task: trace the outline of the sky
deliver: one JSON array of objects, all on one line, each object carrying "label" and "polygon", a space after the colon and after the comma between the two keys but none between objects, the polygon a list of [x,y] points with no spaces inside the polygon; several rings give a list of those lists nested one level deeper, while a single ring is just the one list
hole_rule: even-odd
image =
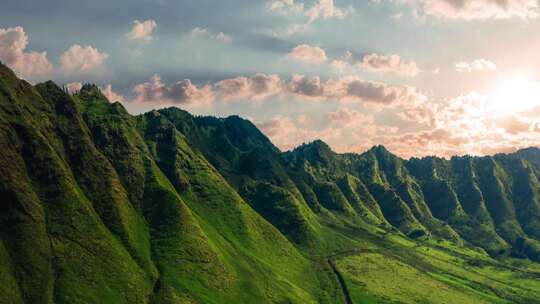
[{"label": "sky", "polygon": [[29,82],[36,83],[51,79],[75,93],[85,83],[97,83],[111,102],[120,101],[130,113],[137,114],[159,108],[176,106],[197,115],[229,116],[238,115],[251,120],[283,151],[317,139],[325,141],[337,152],[362,152],[375,145],[383,145],[396,154],[405,158],[435,155],[447,158],[456,155],[486,155],[540,145],[540,0],[333,0],[130,0],[116,1],[4,0],[0,12],[0,60]]}]

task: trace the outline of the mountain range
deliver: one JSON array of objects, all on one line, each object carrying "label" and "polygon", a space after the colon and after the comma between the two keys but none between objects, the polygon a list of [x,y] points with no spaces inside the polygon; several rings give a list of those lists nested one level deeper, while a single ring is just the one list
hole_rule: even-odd
[{"label": "mountain range", "polygon": [[322,141],[308,143],[282,153],[254,124],[237,116],[223,118],[196,116],[174,107],[131,116],[120,103],[108,101],[96,85],[86,84],[74,95],[50,81],[34,85],[18,78],[7,66],[0,65],[0,303],[540,303],[540,149],[532,148],[490,156],[436,157],[401,159],[379,145],[361,154],[338,154]]}]

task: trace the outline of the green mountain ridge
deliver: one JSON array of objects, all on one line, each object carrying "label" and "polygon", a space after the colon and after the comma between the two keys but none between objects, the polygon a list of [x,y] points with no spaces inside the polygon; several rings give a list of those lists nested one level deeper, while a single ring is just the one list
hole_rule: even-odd
[{"label": "green mountain ridge", "polygon": [[[540,231],[540,150],[532,147],[515,153],[481,157],[401,159],[379,145],[361,154],[337,154],[323,141],[315,141],[282,153],[254,124],[237,116],[222,118],[195,116],[174,107],[131,116],[120,103],[110,103],[95,85],[85,85],[72,96],[51,81],[34,86],[18,78],[6,67],[0,64],[0,238],[0,303],[346,303],[537,303],[540,296]],[[446,299],[430,298],[427,285],[444,288]],[[397,291],[391,288],[402,283],[383,283],[396,277],[413,282]]]}]

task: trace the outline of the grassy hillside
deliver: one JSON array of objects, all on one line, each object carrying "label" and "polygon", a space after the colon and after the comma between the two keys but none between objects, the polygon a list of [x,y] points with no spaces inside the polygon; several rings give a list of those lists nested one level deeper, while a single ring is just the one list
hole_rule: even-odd
[{"label": "grassy hillside", "polygon": [[51,82],[34,87],[18,79],[7,68],[1,67],[0,140],[3,145],[0,194],[5,199],[0,210],[2,244],[0,252],[3,289],[0,302],[53,303],[169,303],[290,302],[303,303],[336,301],[332,295],[335,285],[332,277],[312,271],[321,266],[306,257],[246,203],[204,157],[190,148],[183,135],[167,120],[154,112],[142,117],[132,117],[118,104],[110,104],[95,86],[88,85],[72,97]]},{"label": "grassy hillside", "polygon": [[402,160],[379,145],[362,154],[336,154],[322,140],[305,144],[291,151],[281,152],[250,121],[234,116],[226,118],[197,117],[177,108],[161,109],[133,117],[118,103],[110,103],[95,85],[84,85],[78,93],[70,95],[51,81],[34,86],[16,77],[7,67],[0,66],[0,303],[536,303],[540,297],[540,232],[540,150],[532,148],[513,153],[484,157],[431,158]]}]

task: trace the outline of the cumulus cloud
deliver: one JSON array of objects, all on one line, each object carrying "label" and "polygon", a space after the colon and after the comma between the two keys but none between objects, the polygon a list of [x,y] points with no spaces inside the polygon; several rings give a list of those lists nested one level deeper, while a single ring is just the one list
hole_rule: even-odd
[{"label": "cumulus cloud", "polygon": [[288,38],[296,34],[308,31],[313,23],[318,20],[331,19],[342,19],[354,12],[353,7],[343,8],[336,6],[333,0],[316,0],[312,5],[308,6],[302,2],[298,2],[294,0],[267,0],[266,5],[268,11],[284,15],[293,15],[305,18],[305,21],[289,24],[285,27],[266,29],[260,31],[273,37],[283,39]]},{"label": "cumulus cloud", "polygon": [[380,105],[416,104],[428,98],[412,86],[393,86],[383,83],[363,80],[357,77],[331,78],[323,81],[319,76],[308,77],[303,75],[293,75],[290,80],[284,80],[276,75],[259,74],[253,77],[239,77],[222,80],[214,85],[218,95],[224,100],[241,99],[252,99],[259,100],[278,95],[284,98],[294,98],[318,101],[335,101],[368,103]]},{"label": "cumulus cloud", "polygon": [[329,101],[334,100],[348,102],[370,103],[380,105],[394,105],[412,103],[417,104],[428,97],[419,92],[414,87],[406,86],[394,86],[380,82],[368,81],[355,77],[345,77],[334,79],[329,79],[323,82],[319,77],[307,77],[299,75],[294,75],[289,85],[289,89],[292,93],[301,98],[325,100]]},{"label": "cumulus cloud", "polygon": [[223,100],[230,100],[247,99],[260,100],[283,93],[283,88],[284,86],[282,81],[278,75],[258,74],[252,77],[244,77],[244,76],[227,79],[217,82],[215,86],[219,92],[219,94]]},{"label": "cumulus cloud", "polygon": [[389,55],[373,53],[362,56],[360,60],[356,59],[352,52],[346,51],[344,55],[338,58],[329,61],[330,66],[339,73],[350,72],[357,72],[359,69],[376,73],[392,73],[399,76],[412,77],[417,75],[423,71],[417,66],[416,62],[405,60],[396,54],[389,54]]},{"label": "cumulus cloud", "polygon": [[334,90],[329,86],[325,83],[321,81],[320,77],[316,76],[312,77],[308,77],[301,75],[293,75],[292,79],[288,85],[289,92],[299,97],[304,98],[322,99],[324,100],[331,95]]},{"label": "cumulus cloud", "polygon": [[393,54],[389,55],[384,55],[372,53],[364,56],[359,64],[360,67],[368,71],[377,72],[381,72],[386,73],[390,72],[405,76],[414,76],[421,72],[416,63],[412,61],[405,61],[398,55]]},{"label": "cumulus cloud", "polygon": [[318,76],[309,77],[295,74],[289,79],[282,79],[279,75],[258,74],[249,77],[241,76],[221,80],[212,84],[197,86],[187,79],[168,85],[163,83],[158,75],[154,75],[150,81],[136,85],[133,90],[136,95],[135,101],[173,104],[200,103],[209,103],[216,99],[220,101],[236,101],[247,100],[260,101],[272,98],[326,102],[358,103],[375,106],[394,106],[406,104],[415,104],[422,103],[427,97],[413,87],[407,86],[394,86],[379,82],[368,81],[355,77],[332,78],[323,80]]},{"label": "cumulus cloud", "polygon": [[110,56],[108,54],[101,52],[98,49],[91,46],[82,46],[78,44],[73,45],[61,55],[60,59],[61,65],[61,69],[65,72],[72,73],[81,72],[85,72],[90,71],[102,66],[108,58]]},{"label": "cumulus cloud", "polygon": [[358,80],[354,80],[346,83],[346,95],[341,98],[384,104],[392,104],[399,103],[399,104],[416,102],[420,99],[425,99],[424,95],[418,92],[415,88],[407,86],[390,86],[383,83]]},{"label": "cumulus cloud", "polygon": [[510,18],[533,19],[538,19],[540,7],[538,0],[403,0],[403,2],[419,6],[422,11],[427,15],[443,18],[454,19],[463,19],[467,20],[476,19],[506,19]]},{"label": "cumulus cloud", "polygon": [[347,9],[343,9],[338,7],[334,5],[334,0],[319,0],[315,5],[308,9],[305,13],[308,17],[308,22],[311,23],[319,19],[325,19],[336,18],[341,19],[348,15],[352,9],[352,8]]},{"label": "cumulus cloud", "polygon": [[352,7],[345,8],[341,8],[335,5],[334,0],[317,0],[312,6],[308,7],[303,3],[292,0],[272,0],[267,2],[267,9],[284,15],[293,14],[301,14],[308,18],[307,22],[312,23],[319,19],[332,19],[330,18],[342,19],[353,11]]},{"label": "cumulus cloud", "polygon": [[329,58],[327,58],[325,50],[317,46],[313,46],[305,44],[300,44],[292,49],[290,53],[286,56],[292,59],[309,63],[313,63],[318,64],[325,62]]},{"label": "cumulus cloud", "polygon": [[[526,107],[507,106],[517,101],[511,96],[507,96],[508,100],[501,100],[499,94],[483,94],[475,92],[462,95],[436,103],[432,102],[427,102],[411,106],[405,105],[399,109],[398,116],[414,125],[413,129],[420,129],[420,131],[410,132],[391,136],[383,139],[394,152],[406,157],[415,156],[436,155],[448,157],[454,155],[470,154],[475,155],[481,155],[512,151],[517,149],[540,144],[540,131],[537,127],[540,122],[540,112],[534,109],[535,104],[530,104]],[[422,124],[428,127],[423,129]]]},{"label": "cumulus cloud", "polygon": [[233,42],[233,38],[229,35],[222,32],[215,33],[206,28],[198,27],[196,27],[191,30],[190,35],[193,37],[201,37],[210,39],[225,43],[231,43]]},{"label": "cumulus cloud", "polygon": [[483,59],[478,59],[471,62],[466,62],[464,61],[456,63],[455,68],[456,66],[456,71],[460,72],[460,73],[464,72],[483,71],[495,71],[497,68],[496,64],[490,61]]},{"label": "cumulus cloud", "polygon": [[112,86],[113,85],[109,84],[104,87],[101,88],[101,90],[104,96],[111,102],[122,102],[125,100],[124,96],[113,91]]},{"label": "cumulus cloud", "polygon": [[302,3],[296,3],[295,0],[271,0],[266,3],[266,6],[269,11],[274,11],[282,14],[297,13],[303,13],[304,11],[304,4]]},{"label": "cumulus cloud", "polygon": [[48,73],[52,70],[52,66],[48,60],[46,52],[36,52],[32,51],[28,52],[26,50],[28,43],[28,37],[23,28],[19,26],[5,29],[0,28],[0,59],[20,76],[24,78],[44,75]]},{"label": "cumulus cloud", "polygon": [[78,82],[72,82],[70,83],[64,85],[64,86],[68,93],[71,94],[75,94],[75,93],[79,92],[82,87],[82,83]]},{"label": "cumulus cloud", "polygon": [[165,104],[206,104],[211,103],[214,99],[214,94],[210,85],[196,86],[188,78],[169,85],[162,83],[160,76],[154,75],[149,81],[136,85],[133,90],[136,96],[135,99],[136,102],[147,102]]},{"label": "cumulus cloud", "polygon": [[130,32],[125,35],[131,40],[148,42],[148,41],[152,40],[152,36],[153,32],[157,26],[156,20],[149,19],[144,21],[134,20],[133,22],[133,26]]}]

